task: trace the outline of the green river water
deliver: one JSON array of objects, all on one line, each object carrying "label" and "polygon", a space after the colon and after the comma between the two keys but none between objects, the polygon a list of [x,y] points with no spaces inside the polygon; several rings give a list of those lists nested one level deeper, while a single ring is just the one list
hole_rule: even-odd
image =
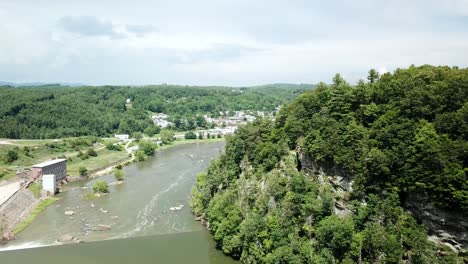
[{"label": "green river water", "polygon": [[[98,178],[111,183],[109,195],[85,201],[82,196],[90,190],[94,180],[68,184],[67,187],[76,187],[58,195],[61,199],[42,212],[30,226],[18,235],[18,239],[10,243],[5,247],[0,247],[0,263],[61,263],[66,261],[67,264],[84,263],[238,263],[217,250],[209,233],[200,223],[195,221],[188,204],[192,187],[196,181],[196,174],[206,169],[210,161],[219,156],[223,149],[224,142],[180,145],[160,152],[153,158],[124,168],[126,179],[123,184],[113,186],[114,179],[111,174]],[[58,246],[57,239],[65,234],[70,234],[86,243]],[[95,231],[99,224],[110,225],[112,230],[104,231]],[[64,211],[74,211],[74,216],[66,216]],[[182,208],[174,211],[174,207]]]}]

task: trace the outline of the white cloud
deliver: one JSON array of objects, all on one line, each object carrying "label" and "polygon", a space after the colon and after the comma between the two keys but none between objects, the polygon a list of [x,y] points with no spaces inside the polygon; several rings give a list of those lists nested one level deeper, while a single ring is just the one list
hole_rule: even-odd
[{"label": "white cloud", "polygon": [[[468,4],[466,0],[392,1],[349,0],[320,2],[303,0],[289,1],[272,0],[268,1],[227,0],[213,1],[141,1],[105,0],[101,1],[77,0],[66,1],[50,0],[43,2],[20,0],[0,3],[0,14],[3,19],[0,28],[0,70],[5,81],[58,81],[96,84],[161,83],[249,85],[278,82],[314,82],[330,80],[332,75],[338,71],[353,82],[364,76],[371,67],[385,72],[415,64],[445,64],[466,67],[468,63],[468,28],[459,26],[467,24]],[[18,13],[25,14],[20,19]]]}]

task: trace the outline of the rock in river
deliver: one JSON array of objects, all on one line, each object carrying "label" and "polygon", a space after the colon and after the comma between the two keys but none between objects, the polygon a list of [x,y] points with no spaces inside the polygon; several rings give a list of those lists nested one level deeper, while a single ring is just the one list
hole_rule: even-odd
[{"label": "rock in river", "polygon": [[74,237],[73,236],[69,234],[64,234],[66,235],[63,235],[56,240],[59,242],[64,243],[73,241]]},{"label": "rock in river", "polygon": [[107,231],[111,229],[111,226],[109,225],[99,224],[97,228],[97,231]]}]

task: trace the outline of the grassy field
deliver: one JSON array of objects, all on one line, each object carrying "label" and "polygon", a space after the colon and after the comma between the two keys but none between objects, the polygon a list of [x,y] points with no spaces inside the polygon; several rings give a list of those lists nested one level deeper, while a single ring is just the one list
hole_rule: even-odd
[{"label": "grassy field", "polygon": [[[78,168],[83,166],[90,170],[98,168],[122,158],[127,155],[125,151],[119,152],[108,151],[105,147],[106,144],[120,141],[114,138],[96,139],[92,142],[90,138],[68,138],[64,139],[28,140],[22,140],[0,139],[0,181],[9,179],[15,176],[18,169],[31,167],[32,165],[56,158],[68,158],[69,175],[78,175]],[[80,151],[84,153],[91,148],[98,152],[98,157],[91,157],[88,159],[82,160],[77,156]],[[8,151],[14,151],[17,155],[17,159],[10,162],[6,159]],[[76,142],[80,140],[89,141],[85,144]]]},{"label": "grassy field", "polygon": [[102,149],[97,151],[98,155],[97,157],[90,157],[87,159],[82,160],[81,158],[77,157],[73,158],[67,162],[67,174],[71,176],[79,176],[79,167],[85,167],[89,171],[104,167],[109,164],[129,156],[125,150],[119,151],[111,151],[106,149]]},{"label": "grassy field", "polygon": [[37,182],[33,182],[28,188],[33,194],[37,200],[37,198],[40,198],[40,194],[42,186],[38,183]]}]

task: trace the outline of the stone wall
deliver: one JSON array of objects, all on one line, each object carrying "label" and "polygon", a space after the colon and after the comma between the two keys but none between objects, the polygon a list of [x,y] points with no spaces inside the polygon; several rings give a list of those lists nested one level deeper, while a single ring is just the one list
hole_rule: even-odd
[{"label": "stone wall", "polygon": [[34,209],[37,204],[37,201],[34,196],[32,192],[25,188],[21,188],[18,192],[14,194],[11,198],[1,205],[0,210],[0,216],[3,220],[5,224],[7,230],[10,231],[25,217]]}]

